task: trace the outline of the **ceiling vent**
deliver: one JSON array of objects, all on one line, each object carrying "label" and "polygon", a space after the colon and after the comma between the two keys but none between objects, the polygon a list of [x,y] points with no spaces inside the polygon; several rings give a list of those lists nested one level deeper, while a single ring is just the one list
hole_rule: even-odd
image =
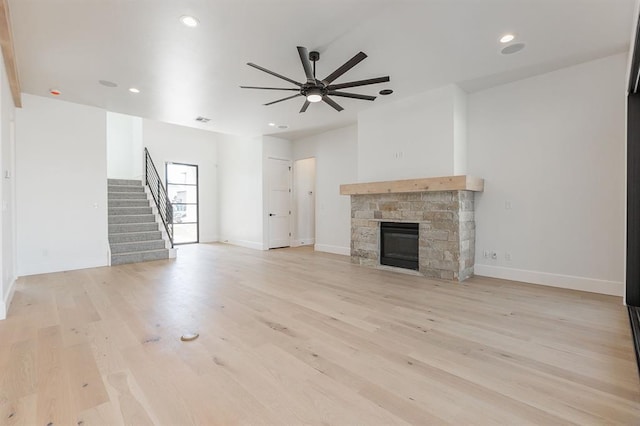
[{"label": "ceiling vent", "polygon": [[113,88],[114,88],[118,86],[117,83],[111,81],[105,80],[99,80],[98,83],[106,87]]},{"label": "ceiling vent", "polygon": [[195,120],[198,122],[203,123],[207,123],[211,121],[211,120],[212,119],[201,116],[198,116]]},{"label": "ceiling vent", "polygon": [[525,44],[523,43],[515,43],[504,47],[500,52],[504,55],[508,55],[513,54],[519,52],[525,48]]}]

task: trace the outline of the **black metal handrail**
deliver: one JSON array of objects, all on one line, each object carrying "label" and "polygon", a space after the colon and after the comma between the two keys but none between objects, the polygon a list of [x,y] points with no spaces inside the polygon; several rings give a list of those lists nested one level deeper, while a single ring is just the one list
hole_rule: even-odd
[{"label": "black metal handrail", "polygon": [[145,146],[145,183],[149,188],[169,238],[172,248],[174,247],[173,238],[173,207],[167,195],[167,193],[147,148]]}]

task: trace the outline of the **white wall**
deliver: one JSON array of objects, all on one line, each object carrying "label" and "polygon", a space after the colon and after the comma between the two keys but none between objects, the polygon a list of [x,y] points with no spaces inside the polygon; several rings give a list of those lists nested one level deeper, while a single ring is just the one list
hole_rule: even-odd
[{"label": "white wall", "polygon": [[468,157],[467,126],[467,94],[457,86],[453,86],[453,171],[452,175],[463,175],[467,174]]},{"label": "white wall", "polygon": [[0,236],[2,242],[0,246],[1,255],[0,306],[0,319],[6,318],[6,314],[13,295],[16,277],[16,259],[15,188],[15,151],[14,128],[15,110],[5,69],[4,64],[0,63],[0,156],[2,185],[0,185],[1,197],[1,204],[0,215],[1,219]]},{"label": "white wall", "polygon": [[[626,54],[620,54],[475,93],[468,97],[469,174],[485,178],[485,192],[476,196],[476,274],[606,293],[621,295],[624,270],[625,136],[625,82]],[[498,259],[494,261],[483,258],[483,250],[498,251]],[[512,261],[505,260],[505,253],[511,253]],[[511,209],[505,209],[505,203],[510,203]]]},{"label": "white wall", "polygon": [[114,179],[142,179],[143,175],[143,152],[142,129],[142,118],[110,112],[107,112],[107,167],[108,177]]},{"label": "white wall", "polygon": [[316,157],[316,239],[315,250],[350,255],[350,196],[340,196],[339,189],[340,184],[356,182],[358,177],[358,128],[356,125],[330,131],[322,134],[294,141],[293,146],[293,160]]},{"label": "white wall", "polygon": [[144,146],[148,148],[162,181],[166,184],[165,180],[166,162],[174,162],[198,165],[199,194],[199,232],[200,242],[213,242],[218,240],[219,233],[218,226],[218,176],[217,171],[219,134],[212,132],[171,124],[144,119],[142,123],[142,137]]},{"label": "white wall", "polygon": [[466,159],[456,157],[467,153],[462,145],[467,141],[464,133],[465,123],[460,121],[465,119],[464,93],[456,86],[451,85],[402,99],[365,110],[358,115],[358,182],[365,182],[455,175],[454,172],[463,172]]},{"label": "white wall", "polygon": [[16,175],[17,229],[17,260],[18,276],[107,265],[107,205],[106,126],[106,114],[104,110],[42,97],[23,94],[23,108],[16,111]]},{"label": "white wall", "polygon": [[293,168],[293,190],[294,194],[293,211],[294,215],[293,238],[293,246],[306,245],[315,244],[315,201],[316,163],[316,159],[313,157],[295,161]]},{"label": "white wall", "polygon": [[221,241],[256,249],[263,249],[263,209],[263,145],[262,137],[245,137],[226,135],[219,135],[218,154],[218,175],[219,189],[218,193],[220,242]]}]

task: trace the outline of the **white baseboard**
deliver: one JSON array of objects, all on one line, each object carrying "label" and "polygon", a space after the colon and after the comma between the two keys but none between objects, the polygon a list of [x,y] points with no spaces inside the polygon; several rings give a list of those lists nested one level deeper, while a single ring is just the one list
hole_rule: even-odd
[{"label": "white baseboard", "polygon": [[263,245],[262,243],[252,241],[242,240],[231,239],[221,238],[220,242],[224,243],[238,246],[258,250],[264,250]]},{"label": "white baseboard", "polygon": [[315,238],[309,238],[305,239],[303,238],[301,239],[293,239],[291,242],[291,247],[296,247],[308,245],[314,245],[315,243]]},{"label": "white baseboard", "polygon": [[11,285],[10,283],[9,289],[6,295],[0,302],[0,320],[5,320],[14,294],[17,280],[13,279]]},{"label": "white baseboard", "polygon": [[219,240],[221,239],[217,236],[200,235],[200,240],[199,242],[204,244],[209,243],[213,243],[221,241]]},{"label": "white baseboard", "polygon": [[616,296],[622,296],[624,292],[624,286],[622,282],[610,281],[590,278],[524,270],[489,265],[475,264],[474,269],[475,275],[496,278],[505,279],[568,289],[584,291]]},{"label": "white baseboard", "polygon": [[314,250],[317,251],[330,253],[348,256],[350,256],[351,252],[349,247],[336,246],[332,245],[320,244],[315,244],[314,246]]}]

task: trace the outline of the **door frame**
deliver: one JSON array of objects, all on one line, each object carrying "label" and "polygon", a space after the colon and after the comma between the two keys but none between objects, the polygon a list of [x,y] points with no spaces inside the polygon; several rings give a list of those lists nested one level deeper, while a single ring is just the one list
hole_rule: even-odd
[{"label": "door frame", "polygon": [[263,224],[264,234],[263,250],[270,250],[271,236],[269,222],[270,188],[270,171],[269,169],[271,160],[285,161],[288,165],[289,171],[288,179],[289,193],[288,201],[289,209],[289,247],[291,247],[292,235],[292,184],[293,186],[292,178],[293,172],[292,168],[293,164],[291,158],[286,158],[274,156],[268,156],[266,159],[266,166],[267,168],[263,174],[266,178],[263,185],[263,213],[264,219]]},{"label": "door frame", "polygon": [[292,161],[292,239],[292,243],[294,243],[293,247],[302,246],[299,243],[301,239],[297,232],[297,224],[299,219],[300,213],[298,209],[298,199],[297,195],[298,187],[298,183],[295,178],[296,174],[296,162],[308,160],[314,160],[313,193],[313,211],[312,211],[314,222],[313,233],[313,237],[310,244],[304,244],[306,245],[315,246],[317,225],[317,157],[313,156],[308,157],[299,158]]},{"label": "door frame", "polygon": [[[174,245],[199,244],[200,228],[199,193],[199,166],[196,164],[192,164],[179,162],[165,161],[165,184],[167,192],[167,198],[168,196],[170,182],[169,184],[168,179],[168,165],[180,165],[184,166],[195,167],[196,171],[196,212],[197,216],[196,227],[196,241],[191,242],[175,243],[174,241]],[[190,186],[195,186],[192,184],[184,184]],[[172,227],[176,223],[172,222]],[[175,234],[175,227],[174,229],[174,236]],[[180,185],[178,184],[171,184],[174,185]]]}]

